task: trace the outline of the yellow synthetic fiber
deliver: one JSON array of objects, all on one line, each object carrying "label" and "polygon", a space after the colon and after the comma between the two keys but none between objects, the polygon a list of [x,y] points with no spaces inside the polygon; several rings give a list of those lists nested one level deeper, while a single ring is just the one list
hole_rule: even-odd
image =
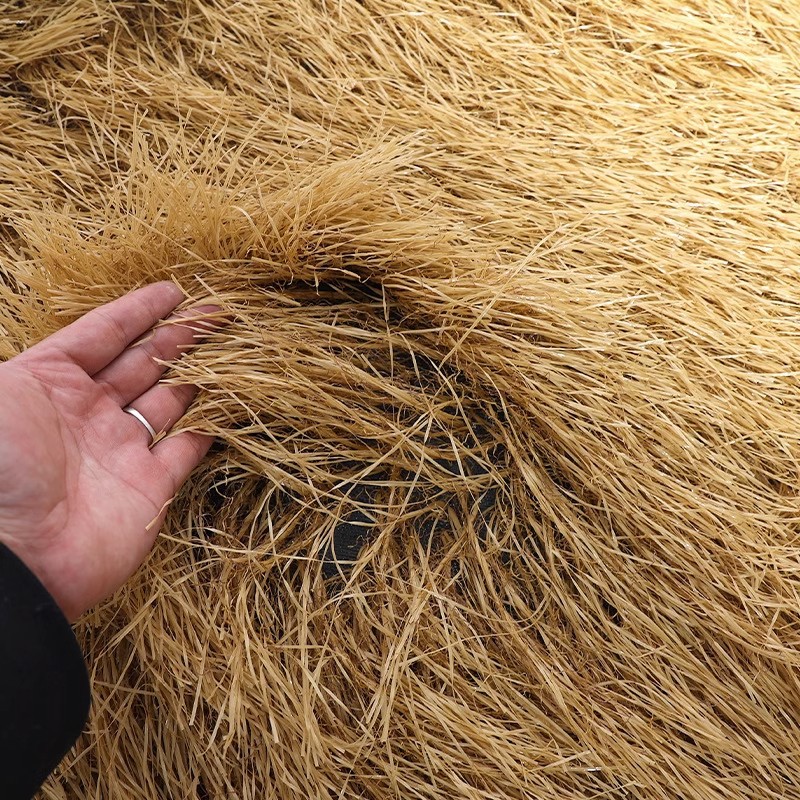
[{"label": "yellow synthetic fiber", "polygon": [[[682,800],[800,798],[800,5],[789,0],[562,0],[283,0],[30,0],[0,0],[0,358],[7,358],[90,309],[144,283],[174,276],[192,303],[213,296],[234,319],[169,374],[204,388],[182,425],[219,436],[208,459],[173,502],[156,550],[130,583],[77,626],[93,681],[94,705],[87,732],[41,795],[46,798],[242,798],[489,798]],[[364,526],[357,563],[339,564],[332,534],[342,519]]]}]

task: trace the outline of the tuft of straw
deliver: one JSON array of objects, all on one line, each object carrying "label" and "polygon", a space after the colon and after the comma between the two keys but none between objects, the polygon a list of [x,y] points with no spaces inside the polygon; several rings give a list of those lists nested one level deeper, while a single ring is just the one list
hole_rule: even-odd
[{"label": "tuft of straw", "polygon": [[[77,626],[91,672],[95,700],[87,732],[42,791],[42,798],[427,798],[599,798],[661,800],[800,797],[800,188],[798,123],[800,74],[798,9],[785,0],[623,3],[616,0],[420,0],[153,1],[0,0],[0,358],[9,358],[89,309],[146,282],[172,277],[193,303],[211,296],[234,321],[172,367],[168,379],[203,387],[181,426],[219,437],[209,457],[171,505],[157,548],[132,581]],[[348,525],[356,546],[336,543]]]}]

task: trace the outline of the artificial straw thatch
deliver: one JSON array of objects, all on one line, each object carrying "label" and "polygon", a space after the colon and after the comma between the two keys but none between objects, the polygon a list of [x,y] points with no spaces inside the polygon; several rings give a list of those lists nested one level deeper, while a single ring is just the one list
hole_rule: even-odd
[{"label": "artificial straw thatch", "polygon": [[786,0],[237,0],[0,0],[0,358],[8,358],[89,309],[147,282],[173,277],[187,293],[186,306],[212,297],[234,320],[171,370],[170,379],[203,387],[182,425],[218,436],[210,455],[174,502],[152,557],[124,588],[77,626],[93,681],[94,705],[86,734],[43,791],[43,798],[242,800],[320,798],[484,798],[693,800],[800,797],[800,2]]}]

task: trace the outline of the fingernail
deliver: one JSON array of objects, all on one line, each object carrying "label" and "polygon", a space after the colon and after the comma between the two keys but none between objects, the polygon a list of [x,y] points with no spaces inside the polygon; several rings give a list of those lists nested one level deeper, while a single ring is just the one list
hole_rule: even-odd
[{"label": "fingernail", "polygon": [[223,311],[223,308],[221,306],[214,304],[208,304],[195,307],[188,309],[188,311],[195,314],[210,315]]},{"label": "fingernail", "polygon": [[225,310],[220,305],[214,304],[204,304],[204,305],[192,307],[183,311],[184,315],[191,317],[200,317],[195,320],[197,324],[203,327],[211,328],[222,325],[230,321],[230,316],[213,316]]},{"label": "fingernail", "polygon": [[169,291],[178,301],[183,300],[185,296],[183,290],[179,287],[174,282],[170,281],[165,281],[165,286],[168,287],[167,291]]}]

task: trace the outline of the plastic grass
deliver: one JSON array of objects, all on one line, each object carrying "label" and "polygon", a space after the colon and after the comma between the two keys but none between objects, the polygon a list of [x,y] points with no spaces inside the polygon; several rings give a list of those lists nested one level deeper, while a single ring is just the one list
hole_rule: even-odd
[{"label": "plastic grass", "polygon": [[[227,800],[322,798],[710,800],[800,798],[800,7],[785,0],[680,2],[379,0],[0,1],[0,357],[10,357],[85,311],[145,282],[172,277],[186,290],[188,304],[212,296],[235,321],[177,364],[168,378],[204,387],[182,425],[218,435],[212,454],[174,501],[155,552],[130,583],[78,625],[95,689],[89,728],[42,797]],[[343,559],[334,539],[343,521],[358,528],[359,553]]]}]

